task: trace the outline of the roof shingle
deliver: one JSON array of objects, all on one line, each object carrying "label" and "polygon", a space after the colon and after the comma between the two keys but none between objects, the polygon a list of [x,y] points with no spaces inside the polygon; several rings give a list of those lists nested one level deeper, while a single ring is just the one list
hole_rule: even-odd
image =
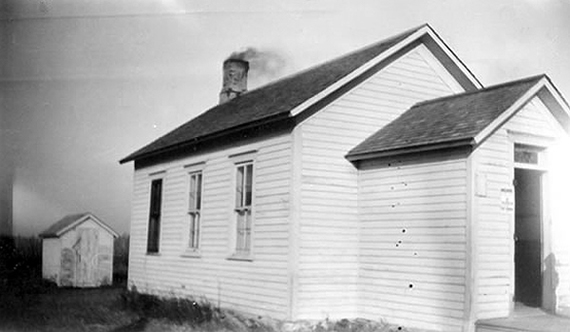
[{"label": "roof shingle", "polygon": [[356,160],[365,155],[384,153],[440,144],[464,141],[470,141],[519,99],[526,92],[545,76],[541,75],[490,87],[478,91],[459,94],[418,103],[399,117],[366,139],[350,151],[346,157],[351,160]]},{"label": "roof shingle", "polygon": [[109,231],[115,238],[119,235],[105,223],[89,212],[83,212],[85,213],[71,214],[66,216],[61,219],[55,223],[39,234],[39,237],[44,238],[58,237],[67,232],[68,231],[62,232],[67,228],[72,225],[76,222],[88,216],[96,223]]},{"label": "roof shingle", "polygon": [[206,137],[223,132],[227,130],[280,115],[286,116],[293,109],[349,74],[364,64],[386,51],[426,25],[420,26],[338,58],[246,93],[225,103],[215,106],[193,119],[131,154],[120,161],[122,163],[152,155],[173,147],[195,142]]},{"label": "roof shingle", "polygon": [[72,224],[79,219],[83,218],[85,216],[89,213],[80,213],[78,214],[74,214],[68,215],[63,218],[55,223],[39,234],[39,236],[44,238],[51,237],[56,237],[60,231],[66,228]]}]

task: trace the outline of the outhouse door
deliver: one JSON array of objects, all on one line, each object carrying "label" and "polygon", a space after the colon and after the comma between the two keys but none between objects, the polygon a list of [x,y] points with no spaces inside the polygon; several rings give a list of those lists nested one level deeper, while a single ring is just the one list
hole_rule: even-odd
[{"label": "outhouse door", "polygon": [[96,281],[97,281],[96,276],[98,260],[97,258],[98,248],[98,240],[99,234],[98,229],[90,228],[78,228],[78,240],[75,246],[75,249],[77,253],[77,286],[82,287],[93,287],[97,286]]}]

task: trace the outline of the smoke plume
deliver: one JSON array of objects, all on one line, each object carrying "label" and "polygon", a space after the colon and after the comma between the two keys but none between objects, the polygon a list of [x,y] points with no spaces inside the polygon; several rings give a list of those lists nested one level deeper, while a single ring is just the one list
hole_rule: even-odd
[{"label": "smoke plume", "polygon": [[237,59],[244,60],[249,62],[249,68],[248,79],[250,87],[254,88],[258,86],[269,82],[282,76],[287,65],[287,62],[284,56],[273,50],[264,50],[252,47],[248,47],[240,51],[233,52],[227,59]]}]

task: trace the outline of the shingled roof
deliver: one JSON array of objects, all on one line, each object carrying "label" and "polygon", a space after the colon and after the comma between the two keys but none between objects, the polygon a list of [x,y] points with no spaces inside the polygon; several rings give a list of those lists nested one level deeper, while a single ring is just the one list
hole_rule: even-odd
[{"label": "shingled roof", "polygon": [[392,155],[408,152],[412,149],[422,148],[431,149],[444,146],[473,145],[475,137],[492,123],[527,92],[546,76],[541,75],[493,86],[478,91],[459,94],[418,103],[399,117],[375,133],[351,150],[346,157],[350,160],[358,160],[367,156]]},{"label": "shingled roof", "polygon": [[95,222],[99,224],[104,228],[108,230],[113,236],[117,237],[119,235],[117,233],[91,213],[87,212],[83,212],[85,213],[71,214],[66,216],[61,219],[55,223],[39,234],[40,238],[45,238],[58,237],[67,232],[76,222],[77,224],[81,223],[89,217]]},{"label": "shingled roof", "polygon": [[211,108],[195,118],[126,157],[119,162],[122,163],[152,156],[177,148],[188,146],[215,137],[221,134],[253,124],[293,117],[292,110],[306,102],[377,57],[420,30],[425,29],[435,35],[429,25],[425,24],[421,26],[363,48],[354,52],[251,91],[229,101]]}]

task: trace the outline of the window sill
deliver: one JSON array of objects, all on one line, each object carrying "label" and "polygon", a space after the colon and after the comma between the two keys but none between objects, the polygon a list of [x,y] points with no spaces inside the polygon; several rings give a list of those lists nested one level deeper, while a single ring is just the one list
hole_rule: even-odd
[{"label": "window sill", "polygon": [[158,252],[146,252],[146,256],[160,256],[162,255]]},{"label": "window sill", "polygon": [[250,254],[247,255],[243,254],[234,254],[226,258],[228,260],[243,261],[247,261],[252,262],[253,260],[253,256]]},{"label": "window sill", "polygon": [[193,258],[199,258],[201,257],[201,253],[199,249],[193,250],[189,249],[185,251],[181,254],[182,257]]}]

